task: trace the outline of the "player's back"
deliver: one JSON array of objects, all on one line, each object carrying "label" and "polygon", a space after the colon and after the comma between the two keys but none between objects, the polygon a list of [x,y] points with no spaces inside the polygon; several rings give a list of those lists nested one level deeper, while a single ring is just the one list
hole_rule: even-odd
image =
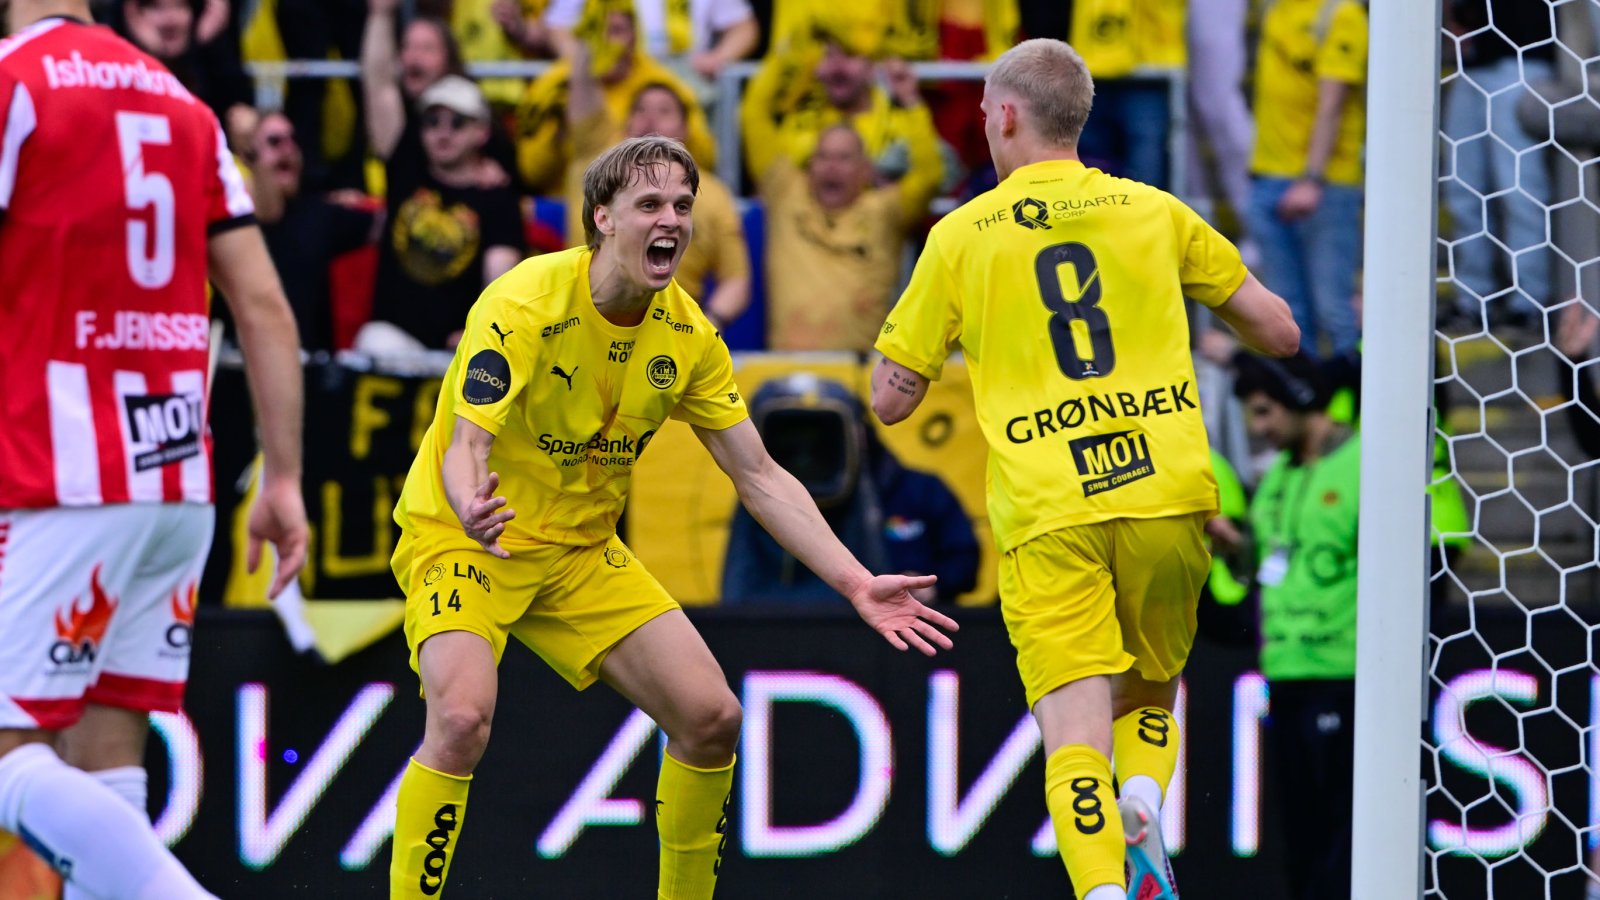
[{"label": "player's back", "polygon": [[[961,207],[936,225],[907,295],[915,302],[919,293],[947,293],[946,341],[958,336],[972,375],[980,423],[992,448],[989,477],[991,514],[1002,549],[1059,527],[1114,518],[1171,515],[1214,508],[1215,494],[1190,351],[1184,294],[1214,305],[1226,299],[1245,277],[1236,250],[1185,206],[1164,192],[1065,160],[1023,166],[993,190]],[[897,327],[928,328],[892,313],[879,346],[894,349]],[[909,334],[900,340],[909,348],[924,342]],[[942,272],[927,271],[930,253]]]},{"label": "player's back", "polygon": [[8,387],[0,406],[8,426],[0,435],[0,508],[147,501],[210,500],[210,477],[204,425],[208,339],[206,282],[208,232],[249,221],[251,201],[226,149],[215,116],[158,63],[103,27],[51,17],[0,43],[0,269],[7,274],[0,300],[0,377]]}]

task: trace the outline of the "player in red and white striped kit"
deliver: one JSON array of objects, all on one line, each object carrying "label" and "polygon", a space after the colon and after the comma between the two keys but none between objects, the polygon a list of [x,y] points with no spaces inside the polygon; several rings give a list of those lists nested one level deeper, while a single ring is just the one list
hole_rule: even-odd
[{"label": "player in red and white striped kit", "polygon": [[[262,494],[250,517],[252,569],[265,539],[277,545],[276,595],[304,563],[306,527],[299,486],[302,395],[296,328],[215,116],[158,63],[106,29],[89,24],[87,0],[11,0],[9,38],[0,42],[0,703],[0,827],[17,832],[78,891],[102,898],[210,897],[157,840],[147,821],[143,756],[149,712],[181,708],[196,590],[214,525],[208,431],[208,276],[223,291],[239,327],[265,454]],[[66,763],[56,755],[51,745],[59,733]]]}]

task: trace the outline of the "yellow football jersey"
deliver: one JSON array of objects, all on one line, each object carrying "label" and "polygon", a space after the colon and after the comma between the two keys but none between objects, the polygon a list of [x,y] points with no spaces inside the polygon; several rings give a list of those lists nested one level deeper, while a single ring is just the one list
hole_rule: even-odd
[{"label": "yellow football jersey", "polygon": [[1325,79],[1348,83],[1352,89],[1342,110],[1336,142],[1324,174],[1330,183],[1358,186],[1362,185],[1366,110],[1365,93],[1368,47],[1366,7],[1355,0],[1276,0],[1264,18],[1255,75],[1256,139],[1250,169],[1257,174],[1294,179],[1305,173],[1306,158],[1316,117],[1318,82]]},{"label": "yellow football jersey", "polygon": [[929,378],[938,378],[945,358],[959,347],[967,356],[980,426],[991,448],[987,477],[989,514],[1001,553],[1053,529],[1123,517],[1144,518],[1216,509],[1217,497],[1190,352],[1184,295],[1211,306],[1223,303],[1247,277],[1236,248],[1185,205],[1165,192],[1068,161],[1049,161],[1021,167],[997,187],[946,216],[933,229],[905,292],[883,326],[875,347],[889,358]]},{"label": "yellow football jersey", "polygon": [[536,544],[593,545],[611,537],[624,504],[635,461],[668,416],[711,429],[727,428],[748,417],[735,383],[729,351],[696,303],[674,283],[656,295],[641,325],[623,328],[608,321],[595,309],[589,283],[590,250],[578,248],[528,259],[489,285],[468,314],[464,335],[443,381],[433,422],[424,436],[395,511],[395,519],[406,531],[462,527],[442,488],[441,465],[458,415],[497,435],[487,465],[500,475],[500,491],[516,514],[499,540],[509,550]]}]

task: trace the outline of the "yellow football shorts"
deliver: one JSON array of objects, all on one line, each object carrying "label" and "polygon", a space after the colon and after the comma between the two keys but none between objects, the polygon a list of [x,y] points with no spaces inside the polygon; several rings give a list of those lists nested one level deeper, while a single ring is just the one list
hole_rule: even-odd
[{"label": "yellow football shorts", "polygon": [[403,532],[391,564],[406,598],[404,626],[412,669],[419,672],[418,650],[427,637],[452,630],[479,634],[491,644],[497,664],[503,654],[508,634],[514,635],[579,691],[595,683],[607,653],[632,631],[661,614],[680,607],[617,536],[594,546],[541,545],[512,551],[511,559],[499,559],[461,532],[441,531],[418,534]]},{"label": "yellow football shorts", "polygon": [[1087,676],[1120,674],[1134,667],[1147,681],[1168,681],[1182,671],[1194,641],[1197,601],[1211,562],[1203,537],[1203,512],[1151,519],[1122,518],[1050,532],[1010,550],[1000,562],[999,583],[1002,613],[1016,652],[1029,707],[1054,689]]}]

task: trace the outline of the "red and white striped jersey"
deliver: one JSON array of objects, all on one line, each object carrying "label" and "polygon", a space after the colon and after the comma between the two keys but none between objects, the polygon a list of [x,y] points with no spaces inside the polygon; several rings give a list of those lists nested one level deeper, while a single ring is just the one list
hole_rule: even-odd
[{"label": "red and white striped jersey", "polygon": [[210,438],[206,427],[208,354],[207,241],[212,233],[253,222],[253,206],[214,115],[157,62],[104,27],[50,17],[0,43],[0,386],[0,509],[134,502],[211,502]]}]

